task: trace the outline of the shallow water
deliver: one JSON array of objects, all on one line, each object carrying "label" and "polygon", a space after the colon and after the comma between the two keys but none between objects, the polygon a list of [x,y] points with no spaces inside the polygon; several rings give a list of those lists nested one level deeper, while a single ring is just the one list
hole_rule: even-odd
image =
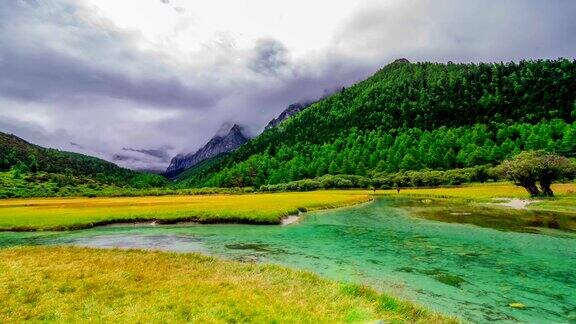
[{"label": "shallow water", "polygon": [[[294,268],[309,270],[333,279],[368,284],[374,287],[417,302],[438,311],[455,315],[467,321],[478,322],[576,322],[576,234],[569,232],[546,232],[550,235],[504,231],[470,225],[440,222],[413,217],[404,209],[397,208],[398,203],[382,198],[373,203],[355,207],[306,214],[298,223],[287,226],[241,225],[129,226],[104,227],[81,231],[57,233],[0,233],[0,246],[31,244],[68,244],[99,247],[149,248],[182,252],[195,251],[245,261],[273,262]],[[510,308],[510,303],[523,303],[524,309]]]}]

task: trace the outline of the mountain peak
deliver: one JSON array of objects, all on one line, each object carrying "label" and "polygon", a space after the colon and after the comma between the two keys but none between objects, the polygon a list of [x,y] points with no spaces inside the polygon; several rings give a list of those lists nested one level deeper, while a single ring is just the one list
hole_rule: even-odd
[{"label": "mountain peak", "polygon": [[233,124],[233,125],[228,132],[223,136],[215,135],[210,141],[218,140],[221,141],[226,141],[227,139],[231,139],[236,142],[235,138],[236,138],[240,141],[244,140],[244,138],[247,142],[248,138],[245,134],[244,135],[243,128],[237,124]]},{"label": "mountain peak", "polygon": [[230,130],[228,134],[230,134],[239,133],[243,135],[242,132],[242,127],[237,124],[234,124]]},{"label": "mountain peak", "polygon": [[303,103],[295,103],[291,104],[277,117],[271,120],[265,128],[265,130],[266,130],[277,127],[279,125],[284,121],[303,110],[310,106],[313,102],[307,102]]},{"label": "mountain peak", "polygon": [[399,58],[401,59],[397,59],[391,64],[408,64],[411,62],[408,59],[404,58]]},{"label": "mountain peak", "polygon": [[233,151],[248,141],[250,139],[242,133],[242,127],[237,124],[233,124],[233,125],[226,134],[221,133],[214,136],[201,148],[194,153],[184,154],[179,154],[174,157],[166,171],[165,175],[171,178],[175,177],[185,170],[195,166],[204,161],[222,154],[226,154]]}]

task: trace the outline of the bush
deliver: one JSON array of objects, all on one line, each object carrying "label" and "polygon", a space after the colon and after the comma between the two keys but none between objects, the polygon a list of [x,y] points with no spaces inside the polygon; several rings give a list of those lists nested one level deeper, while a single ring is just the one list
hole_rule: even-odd
[{"label": "bush", "polygon": [[445,185],[459,185],[465,183],[476,182],[495,181],[499,180],[499,173],[487,166],[480,166],[471,168],[455,169],[442,171],[434,170],[412,171],[407,171],[385,174],[379,174],[373,179],[361,176],[353,175],[326,175],[313,179],[307,179],[272,185],[264,185],[260,187],[260,191],[270,192],[291,191],[307,191],[319,189],[350,189],[354,188],[363,189],[371,189],[375,188],[388,189],[399,187],[431,187]]},{"label": "bush", "polygon": [[445,185],[458,185],[471,182],[485,182],[489,180],[498,180],[499,178],[497,173],[487,166],[478,166],[478,167],[455,169],[442,171],[434,170],[412,171],[407,171],[395,173],[377,175],[373,181],[375,187],[385,189],[396,187],[425,187]]}]

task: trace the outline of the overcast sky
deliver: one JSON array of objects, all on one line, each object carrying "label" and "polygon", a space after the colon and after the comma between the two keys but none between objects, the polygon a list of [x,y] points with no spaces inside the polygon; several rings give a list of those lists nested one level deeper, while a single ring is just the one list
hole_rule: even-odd
[{"label": "overcast sky", "polygon": [[413,61],[461,62],[504,61],[538,58],[576,57],[576,0],[446,0],[363,0],[194,0],[0,0],[0,131],[15,134],[36,144],[95,155],[132,168],[165,168],[171,155],[196,150],[225,125],[240,123],[254,136],[289,104],[317,98],[334,89],[359,81],[394,59],[403,57]]}]

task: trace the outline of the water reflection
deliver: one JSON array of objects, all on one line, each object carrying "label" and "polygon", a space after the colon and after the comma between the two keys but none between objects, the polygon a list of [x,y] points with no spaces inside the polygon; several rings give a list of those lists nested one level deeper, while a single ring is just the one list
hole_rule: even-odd
[{"label": "water reflection", "polygon": [[394,207],[402,208],[407,210],[411,216],[419,217],[432,220],[455,223],[466,224],[473,224],[478,226],[508,231],[524,232],[529,233],[552,234],[562,235],[567,233],[561,233],[549,230],[551,229],[571,232],[576,233],[576,214],[571,213],[531,210],[519,210],[502,207],[492,206],[488,204],[477,204],[473,205],[461,203],[459,204],[451,201],[439,199],[421,199],[391,198],[390,201]]}]

